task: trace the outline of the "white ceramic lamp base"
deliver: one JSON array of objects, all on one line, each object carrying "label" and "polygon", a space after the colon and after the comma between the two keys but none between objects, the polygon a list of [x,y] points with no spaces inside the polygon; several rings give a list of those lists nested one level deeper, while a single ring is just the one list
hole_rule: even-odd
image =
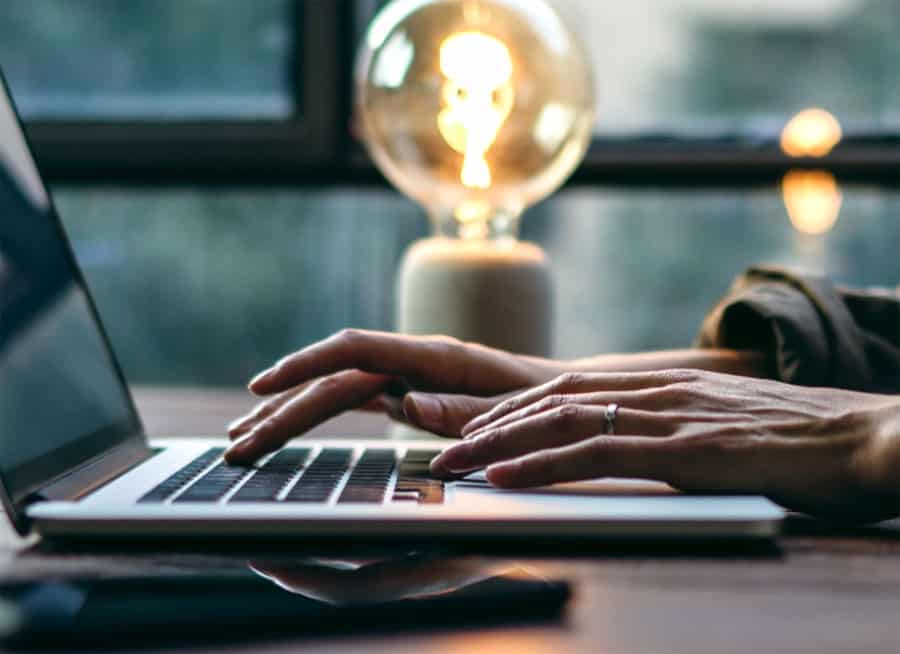
[{"label": "white ceramic lamp base", "polygon": [[551,356],[553,340],[553,284],[547,257],[539,247],[531,243],[514,241],[492,242],[436,237],[415,242],[407,251],[398,274],[397,291],[397,327],[400,332],[411,334],[442,334],[517,353],[538,356]]}]

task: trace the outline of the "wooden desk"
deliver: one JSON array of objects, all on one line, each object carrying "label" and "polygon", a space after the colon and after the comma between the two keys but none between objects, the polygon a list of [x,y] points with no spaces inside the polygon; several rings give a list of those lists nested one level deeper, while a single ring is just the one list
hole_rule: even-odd
[{"label": "wooden desk", "polygon": [[[897,654],[900,650],[900,525],[893,523],[874,528],[837,532],[809,522],[795,522],[780,543],[781,554],[689,553],[675,554],[669,549],[641,553],[610,550],[599,545],[573,555],[522,553],[500,558],[495,551],[486,560],[518,562],[550,575],[575,581],[576,597],[562,623],[372,635],[354,635],[229,646],[235,651],[260,652],[395,652],[529,654],[543,652],[647,652],[735,653],[854,652]],[[57,552],[18,539],[5,524],[0,539],[0,564],[4,578],[72,573],[78,571],[112,574],[209,564],[237,555],[203,552]],[[190,392],[139,389],[136,396],[150,434],[210,435],[220,431],[223,424],[252,404],[241,392]],[[329,427],[341,432],[368,435],[382,431],[384,422],[355,414]]]}]

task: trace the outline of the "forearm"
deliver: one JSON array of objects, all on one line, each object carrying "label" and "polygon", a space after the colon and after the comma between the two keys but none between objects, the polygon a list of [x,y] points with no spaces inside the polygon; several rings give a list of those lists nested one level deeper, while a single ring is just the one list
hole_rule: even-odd
[{"label": "forearm", "polygon": [[875,411],[871,421],[874,433],[869,447],[864,449],[856,461],[855,474],[863,480],[863,485],[869,488],[883,506],[884,514],[889,517],[900,517],[900,395],[896,400],[880,407]]},{"label": "forearm", "polygon": [[753,377],[765,378],[771,377],[766,356],[758,352],[730,350],[726,349],[686,349],[678,350],[623,354],[609,354],[564,362],[566,371],[592,372],[600,373],[609,372],[641,372],[666,369],[694,369]]}]

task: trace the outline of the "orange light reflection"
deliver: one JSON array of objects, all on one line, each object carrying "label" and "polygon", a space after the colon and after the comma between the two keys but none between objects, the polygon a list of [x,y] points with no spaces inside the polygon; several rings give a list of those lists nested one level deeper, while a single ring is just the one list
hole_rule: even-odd
[{"label": "orange light reflection", "polygon": [[791,221],[796,230],[804,234],[819,235],[826,233],[833,228],[839,216],[843,199],[841,191],[833,174],[820,170],[792,170],[787,173],[782,181],[782,192],[785,205]]}]

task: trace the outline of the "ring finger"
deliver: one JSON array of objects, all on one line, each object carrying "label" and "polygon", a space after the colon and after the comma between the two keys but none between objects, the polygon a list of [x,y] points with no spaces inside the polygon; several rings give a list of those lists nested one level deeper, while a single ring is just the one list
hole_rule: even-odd
[{"label": "ring finger", "polygon": [[[518,410],[500,417],[467,434],[466,439],[474,438],[486,432],[500,428],[540,414],[559,410],[564,406],[574,405],[599,407],[605,416],[605,407],[611,404],[626,403],[630,409],[645,412],[657,411],[666,408],[662,400],[664,392],[659,389],[654,388],[625,392],[600,392],[571,395],[551,395],[538,400]],[[624,429],[619,425],[617,430],[623,433],[636,433]],[[605,430],[605,421],[602,426]],[[621,423],[617,417],[617,423]]]},{"label": "ring finger", "polygon": [[[607,432],[606,406],[574,404],[569,404],[526,417],[514,422],[481,431],[479,435],[468,439],[447,449],[431,463],[431,472],[438,476],[449,476],[482,468],[494,463],[517,457],[538,450],[563,446]],[[616,417],[615,425],[617,433],[646,436],[667,436],[673,434],[676,427],[660,413],[635,409],[620,408]]]}]

